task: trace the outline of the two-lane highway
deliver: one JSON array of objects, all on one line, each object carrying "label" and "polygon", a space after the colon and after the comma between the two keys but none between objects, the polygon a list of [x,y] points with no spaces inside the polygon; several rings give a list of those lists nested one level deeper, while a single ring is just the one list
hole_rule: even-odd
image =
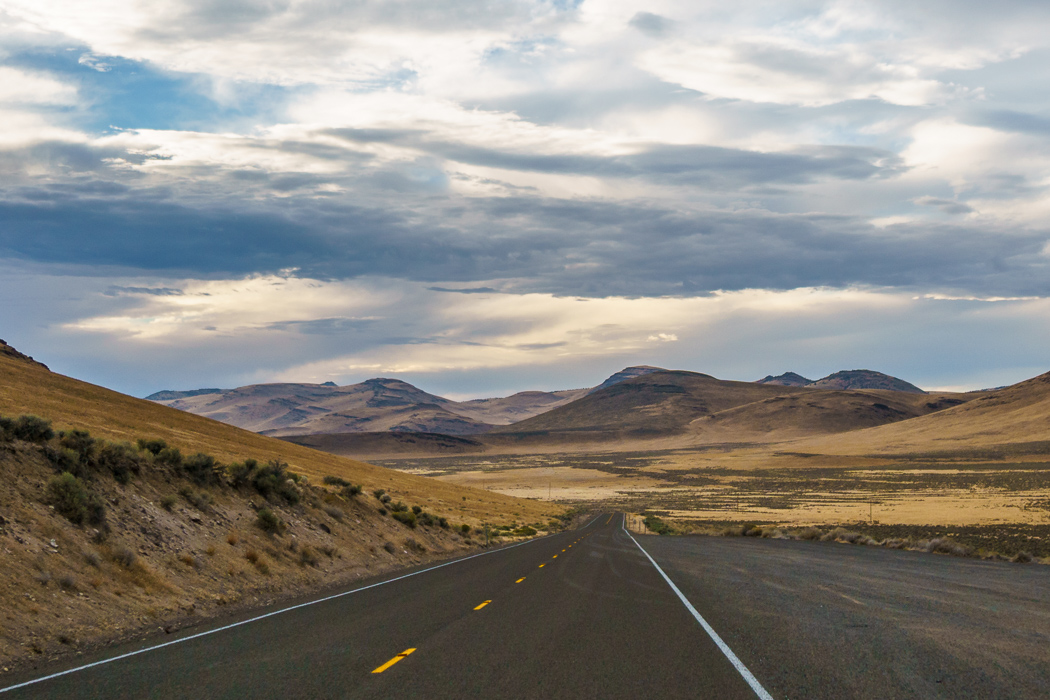
[{"label": "two-lane highway", "polygon": [[611,698],[664,697],[755,698],[757,693],[699,623],[622,526],[622,515],[602,514],[585,527],[389,579],[276,614],[250,620],[113,660],[86,667],[10,690],[4,697],[155,698],[385,698],[396,697],[459,698]]},{"label": "two-lane highway", "polygon": [[1006,564],[868,547],[744,538],[631,536],[622,526],[622,515],[604,513],[582,528],[394,575],[290,608],[265,611],[151,647],[125,648],[53,670],[42,678],[7,678],[1,698],[634,698],[1046,698],[1050,674],[1050,567]]}]

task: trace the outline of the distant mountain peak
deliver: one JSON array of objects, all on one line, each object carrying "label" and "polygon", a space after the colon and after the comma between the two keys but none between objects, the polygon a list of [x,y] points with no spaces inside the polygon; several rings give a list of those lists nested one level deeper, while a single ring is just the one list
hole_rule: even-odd
[{"label": "distant mountain peak", "polygon": [[599,385],[591,390],[591,393],[636,377],[641,376],[655,372],[667,371],[663,368],[645,365],[628,367],[612,375]]},{"label": "distant mountain peak", "polygon": [[157,401],[169,401],[203,395],[223,393],[223,390],[218,388],[206,388],[184,391],[170,390],[162,390],[145,397],[146,400]]},{"label": "distant mountain peak", "polygon": [[812,384],[814,381],[804,377],[794,372],[786,372],[778,376],[768,375],[762,379],[755,383],[783,386],[806,386]]},{"label": "distant mountain peak", "polygon": [[877,389],[899,391],[909,393],[926,393],[925,391],[910,383],[900,379],[877,371],[862,369],[856,370],[845,370],[834,373],[814,382],[808,386],[815,388],[836,389]]}]

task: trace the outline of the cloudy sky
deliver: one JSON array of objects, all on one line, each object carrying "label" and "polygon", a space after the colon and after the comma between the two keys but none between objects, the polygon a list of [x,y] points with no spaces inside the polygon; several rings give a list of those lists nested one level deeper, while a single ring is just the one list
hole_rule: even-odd
[{"label": "cloudy sky", "polygon": [[654,364],[746,380],[791,370],[816,378],[840,369],[871,367],[930,388],[976,388],[1011,383],[1050,369],[1050,5],[1044,2],[689,2],[405,0],[1,0],[0,25],[0,337],[64,373],[130,393],[284,380],[349,383],[376,376],[398,376],[436,393],[460,397],[593,385],[627,364]]}]

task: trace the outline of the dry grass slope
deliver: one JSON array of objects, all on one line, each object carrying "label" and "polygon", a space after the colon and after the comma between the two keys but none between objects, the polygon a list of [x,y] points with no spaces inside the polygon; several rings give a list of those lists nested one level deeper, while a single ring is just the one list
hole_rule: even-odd
[{"label": "dry grass slope", "polygon": [[205,452],[225,462],[254,458],[261,461],[277,459],[287,462],[292,470],[307,476],[318,484],[324,476],[337,476],[370,488],[384,488],[436,511],[444,511],[451,504],[469,506],[463,515],[474,521],[499,519],[504,517],[539,518],[562,512],[562,508],[553,504],[519,499],[390,470],[260,435],[215,421],[126,395],[48,371],[39,365],[9,356],[0,356],[0,415],[36,414],[51,419],[57,429],[77,428],[89,430],[95,436],[115,441],[133,441],[144,436],[160,438],[186,453]]}]

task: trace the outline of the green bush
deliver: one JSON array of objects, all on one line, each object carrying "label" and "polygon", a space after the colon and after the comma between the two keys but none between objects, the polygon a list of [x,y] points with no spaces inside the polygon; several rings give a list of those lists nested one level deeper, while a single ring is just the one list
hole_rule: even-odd
[{"label": "green bush", "polygon": [[0,441],[9,442],[14,439],[14,419],[9,418],[4,416],[0,416]]},{"label": "green bush", "polygon": [[109,470],[115,479],[122,484],[128,483],[132,475],[140,473],[142,457],[138,451],[129,443],[119,443],[103,442],[101,446],[97,451],[96,462],[99,467]]},{"label": "green bush", "polygon": [[406,509],[407,510],[396,511],[392,512],[392,517],[396,520],[412,528],[416,528],[417,520],[416,515]]},{"label": "green bush", "polygon": [[156,462],[171,468],[176,469],[181,468],[183,464],[183,458],[179,449],[172,447],[164,447],[155,456]]},{"label": "green bush", "polygon": [[174,495],[170,494],[163,496],[160,500],[160,504],[166,511],[171,511],[179,499]]},{"label": "green bush", "polygon": [[283,520],[268,508],[261,508],[257,514],[256,525],[265,532],[272,534],[278,534],[284,530],[285,526]]},{"label": "green bush", "polygon": [[225,471],[229,484],[236,489],[249,483],[252,475],[258,466],[258,462],[250,458],[242,462],[235,462],[230,464],[225,467]]},{"label": "green bush", "polygon": [[422,507],[418,506],[419,505],[415,505],[413,506],[412,507],[412,512],[416,514],[417,516],[423,511]]},{"label": "green bush", "polygon": [[449,529],[449,523],[446,517],[442,516],[438,518],[438,524],[441,528],[445,529]]},{"label": "green bush", "polygon": [[52,445],[45,445],[43,448],[43,453],[46,458],[53,467],[60,472],[69,472],[75,476],[82,477],[87,475],[87,470],[80,462],[79,454],[74,450],[64,447],[56,447]]},{"label": "green bush", "polygon": [[512,534],[519,536],[532,536],[537,534],[537,530],[530,526],[525,525],[512,531]]},{"label": "green bush", "polygon": [[659,535],[673,534],[673,529],[658,517],[650,514],[645,517],[645,524],[649,531],[653,532]]},{"label": "green bush", "polygon": [[49,500],[59,514],[76,524],[87,522],[91,524],[101,524],[105,518],[105,510],[103,501],[98,495],[89,491],[83,481],[69,472],[64,472],[48,481],[48,494]]},{"label": "green bush", "polygon": [[90,436],[88,431],[75,429],[68,431],[61,431],[59,434],[59,444],[63,447],[72,450],[77,453],[80,464],[87,466],[92,464],[94,460],[96,448],[96,440]]},{"label": "green bush", "polygon": [[342,487],[347,487],[351,485],[348,481],[337,476],[327,475],[323,477],[322,482],[327,485],[332,485]]},{"label": "green bush", "polygon": [[361,485],[357,485],[347,484],[342,490],[342,495],[347,498],[354,498],[362,493],[363,493],[363,487]]},{"label": "green bush", "polygon": [[399,501],[395,504],[388,505],[389,510],[394,513],[404,512],[408,511],[408,508],[403,502]]},{"label": "green bush", "polygon": [[34,415],[24,414],[15,419],[11,426],[11,434],[15,439],[42,444],[52,439],[54,434],[50,421]]},{"label": "green bush", "polygon": [[372,491],[372,495],[378,500],[382,501],[383,497],[385,494],[385,489],[377,489]]},{"label": "green bush", "polygon": [[253,487],[262,495],[268,499],[273,495],[279,496],[291,504],[299,503],[301,494],[294,481],[291,474],[287,472],[287,464],[277,460],[272,460],[266,464],[257,468],[250,478]]},{"label": "green bush", "polygon": [[182,466],[192,480],[199,485],[203,485],[216,483],[218,479],[218,471],[220,467],[213,456],[202,453],[198,453],[185,459]]},{"label": "green bush", "polygon": [[151,439],[143,439],[141,438],[137,440],[137,445],[140,450],[149,452],[154,456],[158,456],[163,450],[167,448],[167,443],[162,439],[155,438]]},{"label": "green bush", "polygon": [[462,524],[460,527],[460,531],[464,534],[469,534],[471,527],[469,524]]}]

